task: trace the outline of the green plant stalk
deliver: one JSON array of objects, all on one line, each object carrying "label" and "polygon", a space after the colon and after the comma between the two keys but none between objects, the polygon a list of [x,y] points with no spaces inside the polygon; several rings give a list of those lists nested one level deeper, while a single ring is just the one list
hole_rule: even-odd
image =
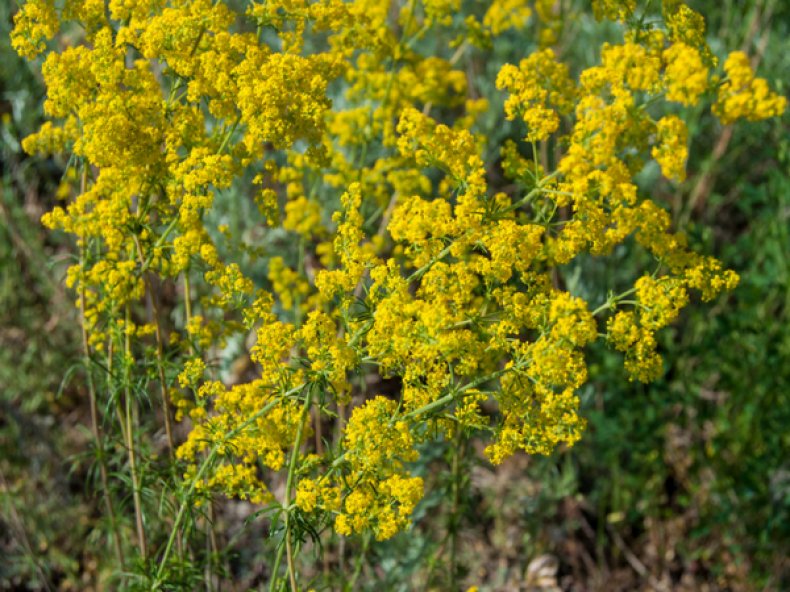
[{"label": "green plant stalk", "polygon": [[187,491],[187,492],[180,506],[174,522],[173,529],[167,542],[161,559],[160,560],[152,590],[156,590],[160,589],[161,579],[178,532],[188,504],[197,484],[202,478],[208,468],[216,457],[219,445],[215,445],[201,464]]},{"label": "green plant stalk", "polygon": [[[113,399],[113,377],[114,355],[114,349],[113,336],[108,337],[107,356],[106,354],[107,361],[106,366],[107,370],[106,374],[107,380],[107,389],[109,401]],[[115,409],[116,415],[120,429],[123,443],[125,447],[127,442],[126,427],[122,405],[120,398],[115,398]]]},{"label": "green plant stalk", "polygon": [[365,559],[371,540],[371,533],[369,531],[365,533],[363,540],[363,545],[355,563],[354,571],[350,580],[344,588],[349,591],[353,591],[358,579],[361,574]]},{"label": "green plant stalk", "polygon": [[[170,415],[170,405],[167,389],[163,348],[164,341],[161,324],[161,316],[158,299],[154,291],[153,285],[148,276],[143,272],[145,284],[150,298],[152,314],[155,329],[157,369],[160,386],[160,392],[165,429],[168,445],[169,456],[173,470],[172,475],[175,480],[175,446]],[[183,539],[179,536],[176,541],[178,556],[184,557]],[[135,236],[139,259],[142,267],[144,263],[141,246],[137,236]]]},{"label": "green plant stalk", "polygon": [[438,409],[442,409],[454,401],[457,396],[468,390],[475,388],[488,381],[493,380],[503,375],[512,370],[521,368],[527,365],[528,361],[518,365],[509,367],[479,378],[451,391],[451,392],[436,400],[415,410],[409,412],[404,415],[402,419],[411,419],[429,413]]},{"label": "green plant stalk", "polygon": [[[448,406],[455,401],[457,397],[467,391],[499,377],[514,369],[521,369],[529,364],[529,360],[514,366],[497,371],[482,377],[453,390],[440,398],[419,408],[400,416],[400,419],[409,420],[432,412],[438,410],[442,411]],[[335,458],[325,474],[321,479],[327,478],[342,466],[343,461],[345,457],[345,451]],[[399,417],[395,417],[390,421],[394,422]]]},{"label": "green plant stalk", "polygon": [[442,249],[441,251],[422,267],[415,271],[406,278],[406,282],[410,283],[422,277],[426,273],[438,262],[451,252],[452,246],[452,242],[451,244]]},{"label": "green plant stalk", "polygon": [[290,497],[298,454],[298,448],[301,443],[303,429],[306,422],[306,416],[309,412],[311,401],[312,389],[309,388],[298,426],[294,447],[289,463],[285,495],[283,506],[286,513],[286,531],[284,535],[284,543],[278,546],[269,587],[269,592],[274,592],[277,588],[279,581],[278,574],[284,551],[288,550],[288,555],[289,577],[291,581],[292,590],[296,590],[295,585],[295,569],[293,569],[293,560],[290,547]]},{"label": "green plant stalk", "polygon": [[[192,318],[191,297],[191,285],[189,277],[188,270],[185,270],[183,278],[184,286],[185,319],[187,325]],[[190,344],[190,353],[192,353],[192,348]]]},{"label": "green plant stalk", "polygon": [[[84,283],[80,280],[80,320],[84,360],[86,367],[86,372],[89,394],[89,402],[91,418],[91,429],[99,455],[100,476],[102,483],[103,495],[113,535],[113,542],[116,559],[122,571],[125,569],[122,546],[117,526],[116,516],[109,489],[109,482],[107,468],[104,456],[104,449],[100,435],[96,391],[91,368],[90,350],[86,322],[86,297]],[[85,194],[87,187],[87,180],[88,170],[84,163],[80,181],[80,193]],[[80,254],[80,269],[84,271],[85,259],[85,241],[84,236],[81,241]]]},{"label": "green plant stalk", "polygon": [[131,319],[130,308],[128,302],[125,308],[124,341],[124,388],[125,406],[126,440],[133,491],[133,500],[135,512],[135,518],[139,551],[144,560],[147,556],[147,546],[145,533],[138,471],[137,467],[132,414],[132,400],[130,386],[131,381],[129,360],[131,359],[131,341],[128,329]]},{"label": "green plant stalk", "polygon": [[286,523],[285,542],[287,554],[287,559],[290,582],[292,592],[298,592],[298,588],[296,580],[296,572],[291,543],[291,534],[292,524],[291,513],[293,510],[291,506],[291,500],[297,463],[301,446],[304,431],[312,404],[312,396],[313,388],[309,385],[300,419],[289,465],[286,484],[284,504],[286,507]]},{"label": "green plant stalk", "polygon": [[[152,320],[155,328],[157,368],[161,394],[163,415],[170,459],[173,460],[175,449],[169,407],[169,398],[167,392],[167,387],[164,367],[163,338],[161,326],[159,302],[154,291],[154,288],[148,276],[143,274],[147,292],[150,299]],[[138,258],[142,266],[144,263],[141,246],[138,237],[134,236],[137,248]]]},{"label": "green plant stalk", "polygon": [[[213,501],[209,499],[209,506],[208,510],[209,518],[206,525],[208,542],[207,548],[209,557],[216,553],[218,549],[217,541],[213,526]],[[185,321],[188,326],[192,318],[192,307],[191,284],[188,268],[183,275],[184,287]],[[209,591],[211,587],[210,581],[211,573],[211,562],[209,559],[204,572],[204,577],[206,588]],[[189,351],[190,355],[194,354],[194,350],[190,342]]]},{"label": "green plant stalk", "polygon": [[461,430],[456,428],[455,444],[452,457],[452,477],[453,499],[450,513],[448,526],[450,538],[450,558],[449,562],[450,578],[450,589],[457,590],[457,570],[458,532],[460,524],[460,482],[463,477],[461,473],[462,448],[463,444],[461,436]]},{"label": "green plant stalk", "polygon": [[[122,546],[118,530],[114,506],[110,494],[107,468],[104,456],[104,447],[102,443],[99,425],[96,391],[91,368],[91,362],[86,323],[85,289],[81,281],[80,298],[81,329],[84,361],[85,365],[89,395],[89,401],[91,420],[91,431],[97,448],[100,473],[104,501],[111,526],[114,550],[118,564],[123,572],[125,568]],[[81,267],[84,267],[84,246],[81,255]]]},{"label": "green plant stalk", "polygon": [[638,304],[638,301],[624,301],[625,298],[636,292],[636,288],[632,288],[616,296],[613,296],[607,299],[607,301],[591,312],[592,316],[596,316],[605,311],[615,307],[619,303],[625,303]]},{"label": "green plant stalk", "polygon": [[270,582],[269,588],[269,592],[274,592],[277,588],[277,584],[279,583],[279,579],[277,576],[282,559],[285,550],[285,546],[286,545],[282,544],[278,546],[272,571],[272,576]]},{"label": "green plant stalk", "polygon": [[180,506],[171,532],[160,560],[156,575],[153,590],[159,589],[163,572],[175,541],[176,535],[183,519],[187,506],[190,501],[198,482],[202,479],[205,473],[217,455],[219,447],[274,408],[281,400],[303,389],[305,385],[301,385],[286,392],[279,398],[272,400],[234,429],[226,433],[221,441],[215,444],[201,464],[191,482],[183,501]]},{"label": "green plant stalk", "polygon": [[153,261],[155,251],[163,245],[169,235],[175,227],[179,219],[177,215],[170,223],[154,245],[151,251],[151,255],[145,262],[141,267],[140,273],[144,273],[150,266]]},{"label": "green plant stalk", "polygon": [[286,516],[286,533],[285,542],[289,579],[292,592],[298,592],[298,588],[296,580],[296,572],[290,534],[290,526],[289,513]]},{"label": "green plant stalk", "polygon": [[171,421],[170,416],[170,407],[164,368],[163,341],[158,305],[155,298],[152,293],[153,311],[157,349],[156,351],[157,359],[157,368],[160,385],[162,408],[169,453],[171,460],[174,458],[175,447]]}]

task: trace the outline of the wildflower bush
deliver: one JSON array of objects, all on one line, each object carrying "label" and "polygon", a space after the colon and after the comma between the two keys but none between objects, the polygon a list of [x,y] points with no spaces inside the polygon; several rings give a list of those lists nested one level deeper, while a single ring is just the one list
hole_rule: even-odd
[{"label": "wildflower bush", "polygon": [[[247,522],[264,521],[268,527],[258,584],[273,590],[355,586],[362,564],[344,568],[345,538],[382,542],[409,528],[427,489],[417,461],[437,442],[449,443],[447,505],[457,510],[470,442],[480,442],[487,460],[498,465],[519,451],[539,455],[579,441],[586,422],[579,412],[579,390],[589,381],[585,352],[598,341],[621,353],[630,380],[648,383],[662,376],[661,333],[693,298],[709,301],[738,284],[738,275],[694,248],[641,179],[646,168],[657,165],[668,183],[683,182],[690,141],[686,118],[708,106],[722,124],[780,116],[787,104],[736,50],[720,61],[706,42],[704,18],[681,2],[593,1],[592,13],[619,38],[600,47],[593,66],[566,59],[558,50],[580,8],[546,1],[269,2],[28,0],[15,15],[11,43],[21,56],[42,61],[48,121],[22,144],[29,153],[63,155],[67,168],[56,194],[66,202],[44,216],[43,224],[73,236],[75,248],[67,279],[82,320],[82,345],[97,477],[114,558],[107,558],[112,586],[134,589],[189,589],[233,576],[216,518],[219,495],[249,502]],[[573,289],[564,272],[577,262],[639,251],[645,266],[623,284],[598,286],[608,297],[590,302]],[[490,72],[474,71],[472,64],[496,63],[499,39],[519,39],[524,57]],[[451,510],[447,528],[446,589],[458,589],[457,528]],[[245,234],[231,231],[229,221],[240,216],[251,221]],[[216,206],[223,193],[236,196],[230,211]]]}]

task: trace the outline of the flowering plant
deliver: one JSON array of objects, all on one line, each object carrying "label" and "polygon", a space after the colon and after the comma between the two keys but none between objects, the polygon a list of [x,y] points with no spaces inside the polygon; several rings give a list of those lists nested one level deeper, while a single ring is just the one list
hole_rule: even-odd
[{"label": "flowering plant", "polygon": [[[577,392],[587,379],[584,349],[600,338],[622,353],[631,380],[652,381],[663,373],[655,334],[674,321],[694,293],[706,302],[737,285],[738,276],[711,257],[693,251],[638,177],[654,161],[669,182],[683,182],[689,146],[683,108],[708,104],[723,124],[781,115],[787,102],[755,75],[744,52],[731,52],[722,67],[705,41],[704,18],[679,1],[665,0],[657,14],[631,0],[593,0],[595,17],[619,22],[622,42],[603,44],[597,64],[580,70],[553,49],[565,31],[559,2],[504,0],[462,6],[461,1],[279,0],[245,3],[191,0],[27,0],[16,15],[12,43],[21,55],[43,60],[48,122],[23,142],[26,151],[68,156],[63,192],[70,202],[45,215],[43,223],[75,236],[78,258],[67,274],[81,313],[95,439],[108,430],[122,436],[134,509],[137,554],[147,587],[161,590],[181,580],[192,542],[188,519],[201,507],[210,523],[216,493],[252,502],[276,525],[277,550],[269,568],[272,590],[280,583],[283,556],[292,590],[300,586],[295,557],[310,535],[319,542],[326,532],[387,539],[408,527],[425,485],[410,468],[428,441],[483,438],[487,458],[496,465],[519,450],[546,455],[560,444],[573,445],[584,431]],[[604,257],[621,248],[644,249],[655,263],[629,287],[593,305],[563,286],[561,268],[582,256]],[[173,502],[166,530],[151,527],[151,502],[142,496],[152,452],[137,427],[150,402],[156,400],[174,475],[167,491]],[[538,39],[534,51],[495,74],[503,106],[479,98],[478,81],[460,66],[470,54],[489,55],[502,34]],[[244,237],[231,233],[214,205],[222,192],[255,203],[253,230]],[[511,138],[501,142],[483,122],[490,113],[510,122]],[[108,468],[101,464],[106,510],[113,522],[119,519],[110,493]],[[128,553],[117,535],[114,542],[121,568]],[[233,372],[237,359],[249,360],[246,372]],[[173,421],[189,426],[183,439]]]}]

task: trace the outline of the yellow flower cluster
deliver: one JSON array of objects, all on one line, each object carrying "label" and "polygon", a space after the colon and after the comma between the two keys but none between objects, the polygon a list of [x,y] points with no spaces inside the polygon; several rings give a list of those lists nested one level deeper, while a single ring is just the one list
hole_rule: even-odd
[{"label": "yellow flower cluster", "polygon": [[687,136],[687,129],[685,124],[678,116],[670,115],[662,118],[657,122],[657,141],[650,152],[653,158],[658,162],[665,177],[681,182],[686,178],[686,161],[688,157]]},{"label": "yellow flower cluster", "polygon": [[663,58],[666,64],[664,79],[667,99],[686,105],[695,105],[701,94],[707,90],[708,84],[709,68],[704,64],[702,56],[699,50],[683,42],[675,42],[663,52]]},{"label": "yellow flower cluster", "polygon": [[345,431],[344,445],[350,478],[357,486],[345,499],[341,513],[336,517],[335,526],[338,533],[346,535],[371,529],[378,540],[387,539],[408,525],[410,515],[423,493],[423,482],[421,478],[404,475],[403,463],[416,460],[415,442],[411,427],[406,421],[396,418],[397,402],[379,396],[372,399],[354,410]]},{"label": "yellow flower cluster", "polygon": [[726,78],[719,89],[717,100],[712,111],[727,125],[743,117],[751,122],[781,115],[785,111],[787,104],[787,98],[771,91],[765,79],[755,77],[746,54],[739,51],[730,54],[725,62],[724,67]]},{"label": "yellow flower cluster", "polygon": [[522,60],[517,69],[514,65],[507,64],[501,69],[497,78],[497,87],[508,91],[510,96],[505,103],[505,112],[508,120],[520,115],[527,125],[526,140],[531,142],[545,140],[558,129],[560,116],[572,111],[575,89],[570,80],[567,66],[556,60],[554,53],[550,48],[537,52]]},{"label": "yellow flower cluster", "polygon": [[[298,429],[300,410],[297,402],[276,399],[276,389],[261,379],[227,389],[216,380],[203,383],[197,393],[197,405],[190,413],[194,426],[187,439],[177,450],[178,458],[187,462],[187,478],[196,475],[201,457],[213,449],[223,461],[221,473],[208,475],[199,482],[199,487],[206,491],[217,490],[236,497],[240,492],[254,501],[271,498],[267,486],[257,476],[259,462],[275,472],[284,466],[287,451],[293,442]],[[261,409],[269,411],[261,415]]]},{"label": "yellow flower cluster", "polygon": [[509,29],[521,30],[525,27],[532,13],[531,8],[525,0],[494,0],[490,4],[483,18],[483,25],[488,28],[494,36],[498,35]]},{"label": "yellow flower cluster", "polygon": [[14,17],[14,28],[11,35],[11,45],[21,56],[32,59],[39,55],[45,48],[45,42],[53,38],[60,29],[60,20],[55,8],[54,0],[32,0],[24,4]]}]

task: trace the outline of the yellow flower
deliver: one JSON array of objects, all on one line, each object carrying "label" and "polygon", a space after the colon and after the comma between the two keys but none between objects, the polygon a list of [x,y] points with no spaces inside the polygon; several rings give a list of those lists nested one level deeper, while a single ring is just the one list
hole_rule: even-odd
[{"label": "yellow flower", "polygon": [[685,105],[691,105],[696,103],[700,95],[707,90],[709,69],[704,63],[699,50],[683,42],[676,42],[663,52],[663,58],[666,64],[664,76],[664,83],[666,87],[666,95],[668,100],[678,102]]},{"label": "yellow flower", "polygon": [[662,117],[657,123],[657,141],[650,152],[659,164],[665,177],[679,182],[685,180],[685,167],[688,156],[687,137],[687,129],[685,123],[675,115]]},{"label": "yellow flower", "polygon": [[724,124],[728,124],[742,118],[752,121],[756,121],[782,115],[787,107],[787,98],[770,90],[765,79],[756,78],[745,53],[738,51],[731,53],[725,62],[724,69],[727,77],[719,88],[717,100],[712,110]]}]

